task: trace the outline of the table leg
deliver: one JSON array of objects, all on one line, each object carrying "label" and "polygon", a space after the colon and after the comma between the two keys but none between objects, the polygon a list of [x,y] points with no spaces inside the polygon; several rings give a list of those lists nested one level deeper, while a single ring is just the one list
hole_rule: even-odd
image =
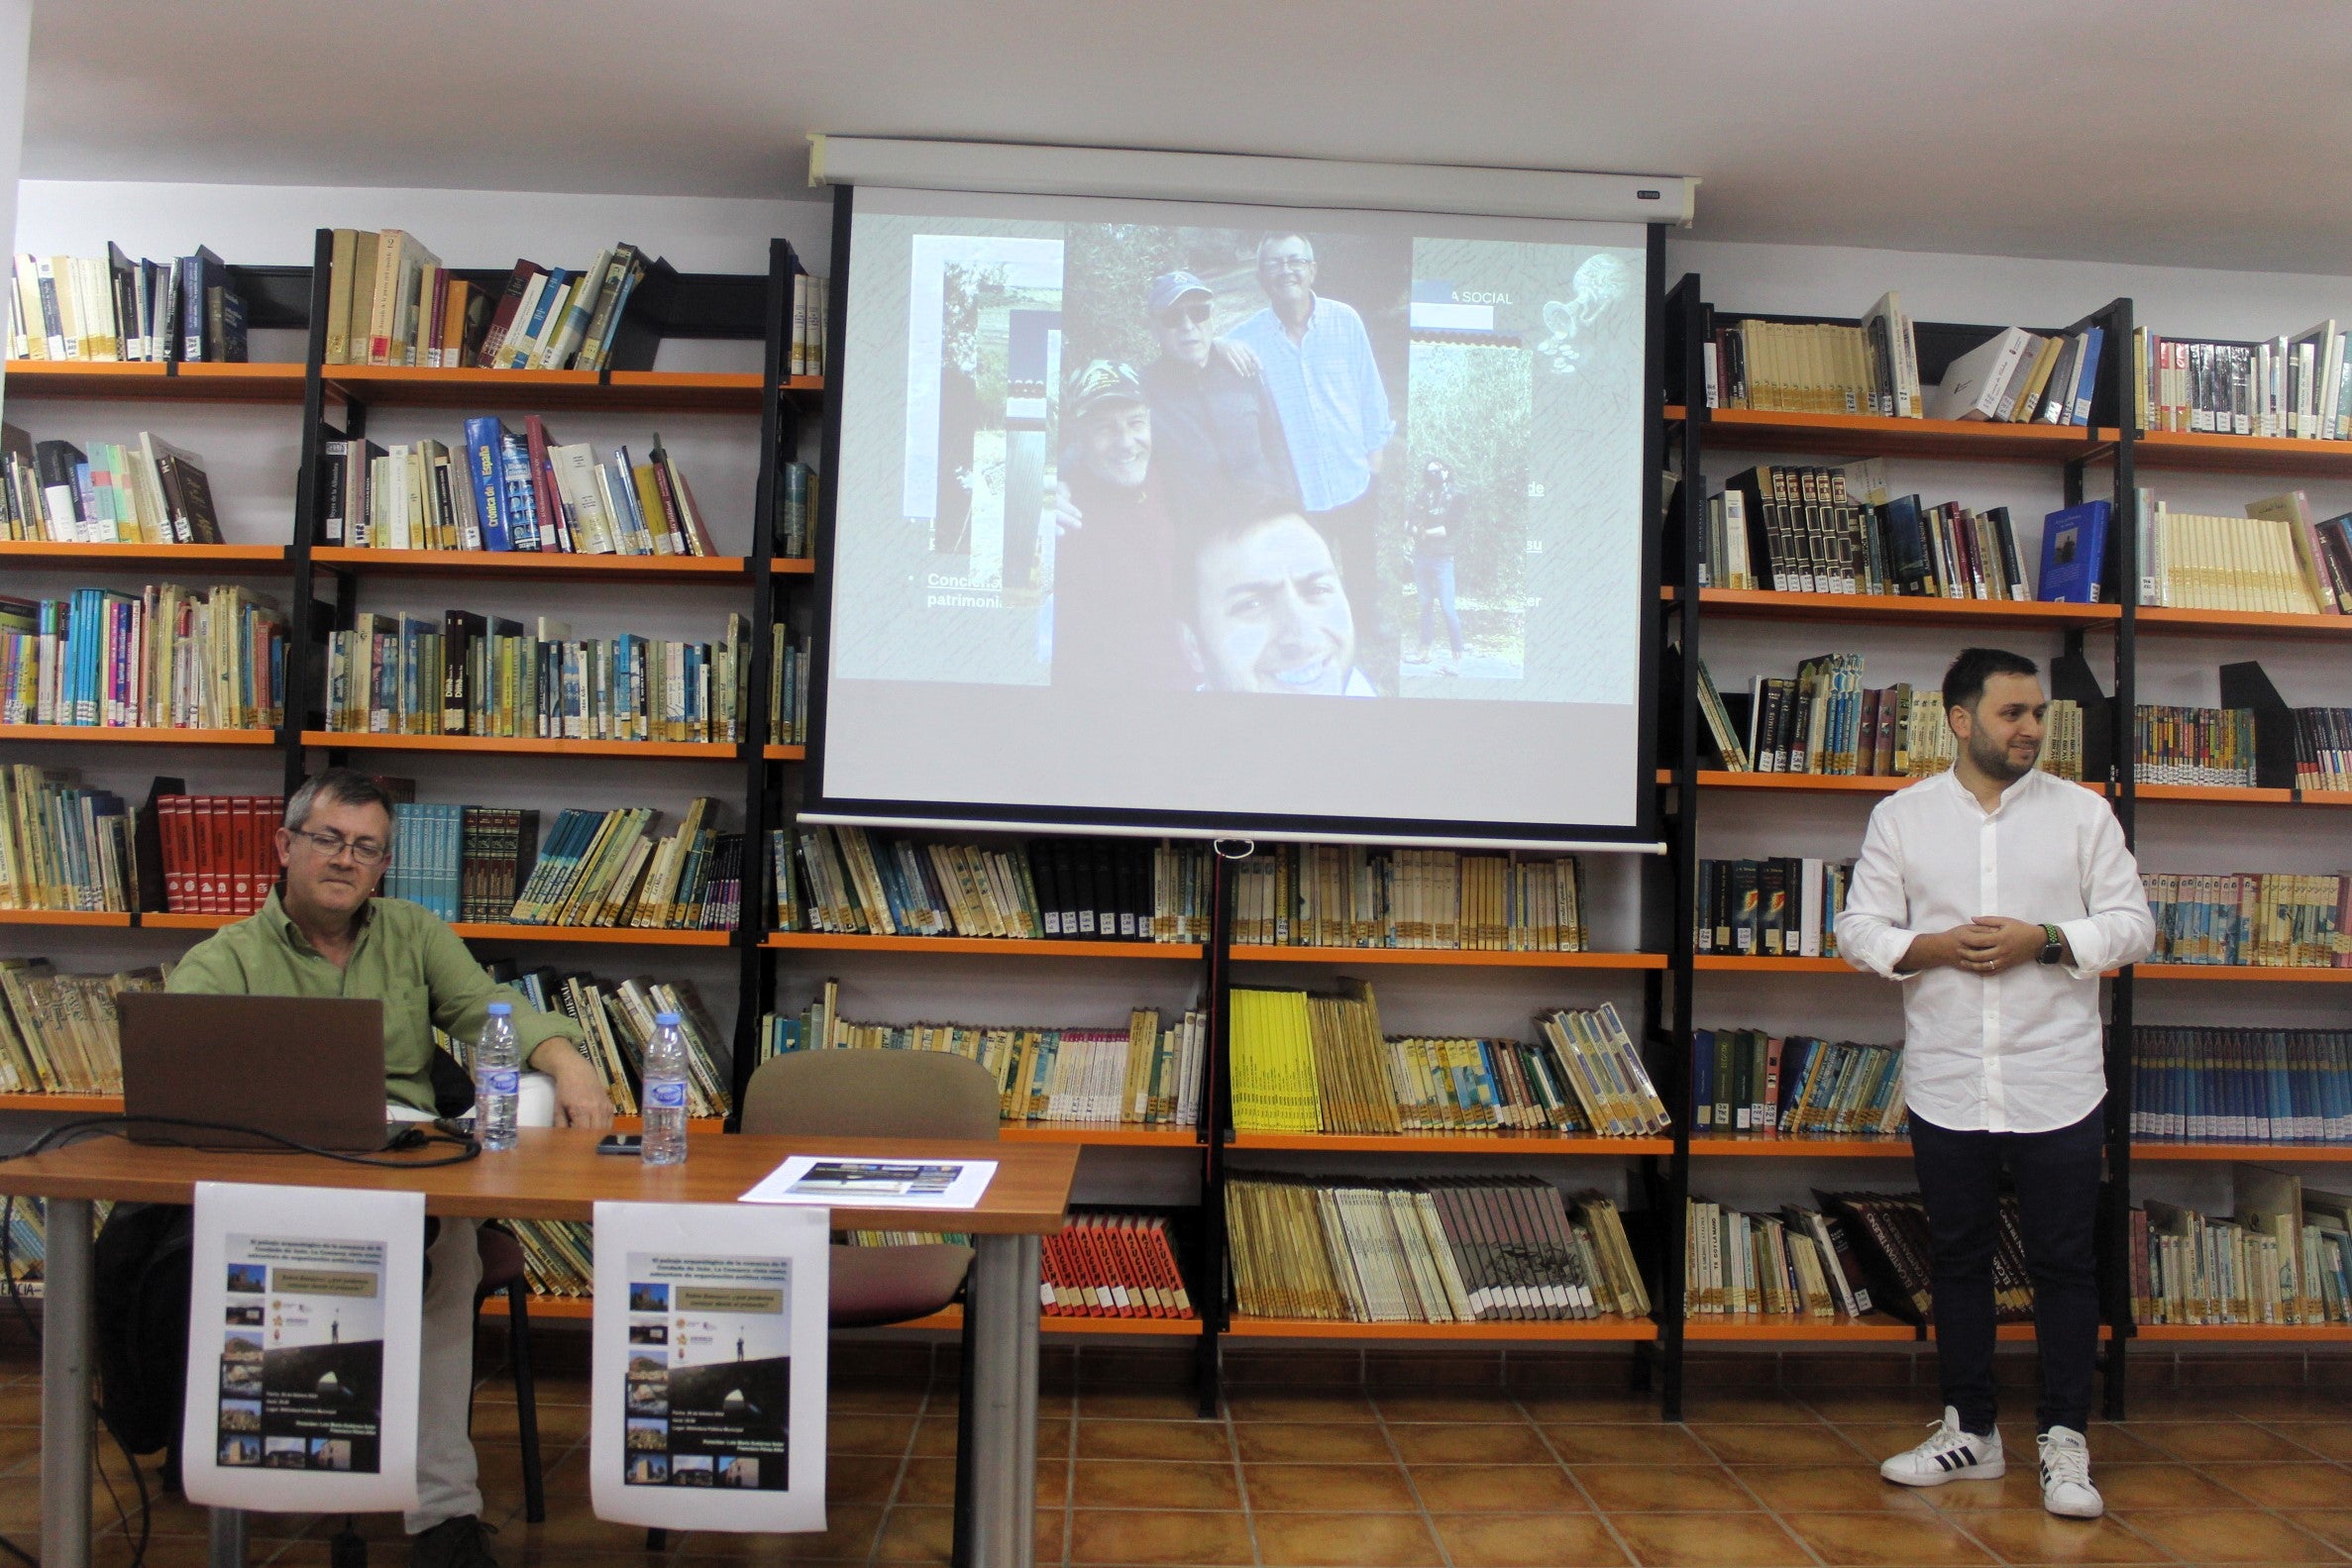
[{"label": "table leg", "polygon": [[972,1471],[972,1568],[1032,1568],[1039,1349],[1038,1333],[1041,1239],[1034,1235],[982,1235],[975,1237],[975,1257],[967,1293],[967,1310],[974,1314],[974,1452],[965,1459]]},{"label": "table leg", "polygon": [[248,1561],[247,1540],[247,1513],[241,1510],[215,1507],[209,1510],[209,1568],[245,1568]]},{"label": "table leg", "polygon": [[44,1568],[89,1568],[92,1414],[92,1205],[88,1200],[52,1200],[47,1202],[42,1403],[41,1558]]}]

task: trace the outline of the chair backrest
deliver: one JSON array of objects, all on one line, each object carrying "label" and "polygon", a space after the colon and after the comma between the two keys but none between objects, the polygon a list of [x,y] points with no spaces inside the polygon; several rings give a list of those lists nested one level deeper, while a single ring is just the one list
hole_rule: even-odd
[{"label": "chair backrest", "polygon": [[937,1052],[873,1049],[797,1050],[773,1058],[759,1066],[746,1091],[740,1127],[747,1134],[995,1140],[1001,1120],[1001,1092],[995,1077],[971,1059]]}]

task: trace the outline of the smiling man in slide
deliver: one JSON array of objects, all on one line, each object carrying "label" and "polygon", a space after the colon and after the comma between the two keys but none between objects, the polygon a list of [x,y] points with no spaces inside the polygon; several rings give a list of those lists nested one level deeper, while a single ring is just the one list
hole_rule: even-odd
[{"label": "smiling man in slide", "polygon": [[1355,663],[1356,633],[1352,610],[1328,540],[1298,511],[1276,502],[1239,509],[1227,522],[1202,528],[1189,537],[1187,580],[1180,586],[1184,644],[1204,689],[1274,694],[1369,697],[1380,694]]}]

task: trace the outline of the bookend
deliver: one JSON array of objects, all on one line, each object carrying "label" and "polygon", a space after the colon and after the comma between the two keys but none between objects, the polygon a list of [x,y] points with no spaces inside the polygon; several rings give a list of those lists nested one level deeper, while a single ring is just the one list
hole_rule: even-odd
[{"label": "bookend", "polygon": [[2296,728],[2294,712],[2279,693],[2258,660],[2222,665],[2219,670],[2221,706],[2254,710],[2256,745],[2256,786],[2267,788],[2296,788]]},{"label": "bookend", "polygon": [[2083,774],[2085,784],[2109,784],[2115,779],[2111,700],[2104,692],[2084,654],[2081,631],[2068,632],[2066,650],[2050,663],[2050,697],[2075,701],[2083,708]]}]

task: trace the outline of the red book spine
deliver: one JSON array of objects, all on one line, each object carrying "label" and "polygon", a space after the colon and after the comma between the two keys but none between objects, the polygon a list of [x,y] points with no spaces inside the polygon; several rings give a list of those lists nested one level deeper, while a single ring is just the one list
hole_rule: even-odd
[{"label": "red book spine", "polygon": [[211,796],[192,797],[193,828],[191,866],[196,888],[196,912],[209,914],[226,912],[215,879],[216,858],[214,848],[218,800]]},{"label": "red book spine", "polygon": [[184,796],[165,796],[159,800],[159,832],[163,863],[167,911],[175,913],[193,912],[197,906],[190,872],[189,799]]},{"label": "red book spine", "polygon": [[252,911],[253,853],[256,819],[256,802],[253,796],[232,797],[229,803],[231,836],[230,843],[229,912],[241,915]]}]

